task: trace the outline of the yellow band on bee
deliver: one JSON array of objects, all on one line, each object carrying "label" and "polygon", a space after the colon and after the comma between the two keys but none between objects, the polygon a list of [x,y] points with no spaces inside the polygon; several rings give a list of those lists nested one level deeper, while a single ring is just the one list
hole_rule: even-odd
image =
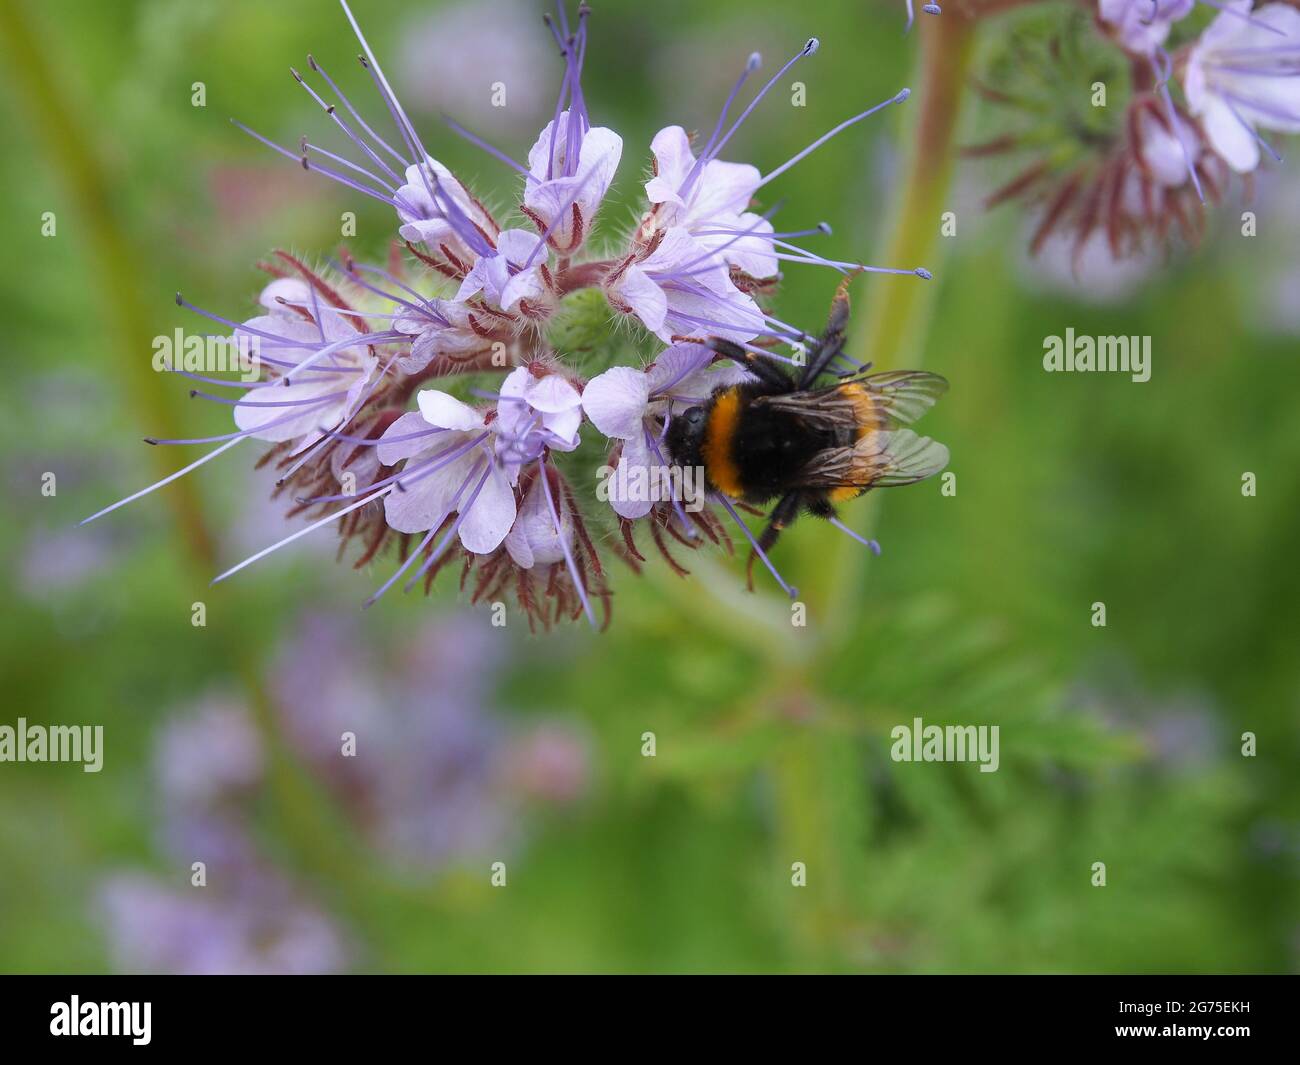
[{"label": "yellow band on bee", "polygon": [[[842,394],[848,397],[853,405],[856,424],[855,439],[860,440],[878,428],[875,411],[875,403],[868,389],[856,381],[841,386],[840,390]],[[829,500],[835,503],[845,502],[860,495],[866,490],[866,486],[846,486],[832,489],[828,493]]]},{"label": "yellow band on bee", "polygon": [[739,470],[733,458],[733,443],[739,423],[741,406],[738,388],[734,386],[717,396],[711,408],[701,448],[707,475],[716,488],[729,496],[738,497],[744,495]]},{"label": "yellow band on bee", "polygon": [[860,439],[870,432],[881,427],[876,424],[875,405],[869,391],[861,384],[854,382],[840,386],[840,392],[849,398],[853,406],[856,425],[856,439]]}]

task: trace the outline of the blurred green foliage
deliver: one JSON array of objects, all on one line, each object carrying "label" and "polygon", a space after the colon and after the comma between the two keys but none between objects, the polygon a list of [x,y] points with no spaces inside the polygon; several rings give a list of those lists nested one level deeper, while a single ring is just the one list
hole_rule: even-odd
[{"label": "blurred green foliage", "polygon": [[[580,810],[545,823],[500,892],[480,868],[453,869],[417,884],[391,882],[291,763],[259,830],[363,944],[357,966],[381,970],[1287,971],[1297,966],[1299,570],[1294,555],[1300,500],[1300,369],[1294,340],[1259,328],[1258,293],[1291,246],[1241,240],[1231,205],[1199,253],[1172,256],[1151,283],[1108,305],[1041,288],[1021,263],[1025,216],[963,206],[996,181],[976,164],[960,164],[952,196],[961,220],[940,264],[924,364],[953,382],[924,429],[950,446],[959,492],[943,498],[937,480],[848,510],[881,541],[834,632],[795,629],[765,583],[749,598],[737,560],[692,558],[685,583],[656,563],[642,580],[616,572],[613,628],[520,640],[498,688],[506,713],[570,713],[593,731],[596,784]],[[242,318],[260,285],[252,264],[277,246],[320,260],[337,245],[341,212],[358,213],[357,253],[379,260],[394,227],[387,212],[270,154],[225,121],[230,115],[289,145],[325,120],[287,74],[310,51],[375,114],[343,15],[323,1],[4,2],[6,24],[22,10],[104,185],[88,217],[22,72],[10,61],[3,105],[7,243],[0,300],[6,358],[5,485],[4,720],[105,723],[106,771],[0,764],[0,970],[97,971],[110,965],[89,902],[106,869],[162,867],[155,851],[150,750],[156,727],[201,692],[255,678],[304,611],[357,605],[389,571],[335,569],[329,552],[292,549],[212,590],[161,493],[74,535],[76,520],[186,461],[138,444],[167,420],[193,435],[226,431],[226,413],[188,402],[180,385],[141,392],[149,340],[109,328],[123,285],[144,310],[150,335],[189,324],[171,293]],[[652,132],[672,122],[707,128],[734,72],[754,46],[789,54],[814,32],[824,47],[806,67],[807,108],[773,99],[727,153],[772,167],[844,117],[907,84],[920,40],[902,36],[902,5],[829,0],[795,10],[773,3],[605,3],[596,5],[585,91],[595,118],[624,134],[625,153],[607,224],[631,225]],[[909,125],[890,113],[835,141],[779,182],[791,223],[831,222],[835,252],[870,259]],[[1153,379],[1042,373],[1042,339],[1070,325],[1079,333],[1152,335]],[[888,730],[912,720],[1001,725],[1001,768],[891,762]],[[254,494],[250,446],[206,468],[189,483],[224,565],[250,552],[237,531]],[[437,100],[407,100],[437,154],[504,203],[513,185],[502,167],[437,126]],[[1151,738],[1158,707],[1188,691],[1208,710],[1212,743],[1182,761]],[[792,265],[776,313],[811,326],[823,320],[834,277]],[[382,59],[394,54],[424,2],[360,0],[355,7]],[[428,600],[392,595],[366,616],[380,641],[456,601],[451,579]],[[820,531],[800,526],[785,536],[777,557],[800,587],[828,582]],[[94,250],[95,225],[120,234],[115,261]],[[519,156],[527,142],[490,126],[474,128]],[[87,541],[105,558],[73,580]],[[879,277],[855,282],[855,292],[914,281]],[[1259,847],[1260,826],[1280,827],[1282,846]],[[195,600],[208,603],[208,628],[189,625]],[[58,473],[58,496],[39,494],[41,472]],[[1239,736],[1258,735],[1258,757],[1241,758]],[[58,215],[57,238],[40,235],[43,211]],[[790,886],[794,861],[807,863],[808,887]],[[657,733],[658,757],[641,757],[643,732]],[[1090,886],[1094,861],[1107,863],[1107,887]],[[1242,497],[1242,472],[1257,474],[1258,496]],[[1089,623],[1095,601],[1107,603],[1106,628]],[[559,61],[535,90],[551,100]],[[206,83],[206,107],[191,106],[196,81]]]}]

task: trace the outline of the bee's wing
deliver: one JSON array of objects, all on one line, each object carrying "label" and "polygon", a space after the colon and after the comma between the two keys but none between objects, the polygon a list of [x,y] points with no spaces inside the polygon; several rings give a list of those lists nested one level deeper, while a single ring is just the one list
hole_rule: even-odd
[{"label": "bee's wing", "polygon": [[852,447],[824,449],[816,454],[798,477],[801,486],[820,489],[893,487],[915,483],[941,471],[948,464],[949,452],[944,445],[907,429],[868,433]]},{"label": "bee's wing", "polygon": [[899,370],[866,375],[855,380],[865,388],[873,400],[873,413],[878,416],[871,428],[879,430],[889,429],[911,424],[924,414],[949,389],[947,380],[939,375],[922,371]]},{"label": "bee's wing", "polygon": [[854,430],[859,426],[859,411],[861,405],[841,385],[829,388],[757,397],[753,400],[754,405],[795,415],[802,421],[812,427],[825,430],[837,429]]},{"label": "bee's wing", "polygon": [[898,428],[912,423],[928,410],[948,388],[948,380],[938,375],[920,371],[891,371],[857,377],[828,388],[760,397],[755,400],[755,404],[797,415],[809,425],[822,429],[866,429],[880,431]]}]

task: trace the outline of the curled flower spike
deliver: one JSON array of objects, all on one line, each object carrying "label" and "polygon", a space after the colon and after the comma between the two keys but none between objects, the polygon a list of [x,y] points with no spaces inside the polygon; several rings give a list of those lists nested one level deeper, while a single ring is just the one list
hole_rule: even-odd
[{"label": "curled flower spike", "polygon": [[[1176,234],[1185,245],[1197,242],[1205,227],[1206,207],[1221,203],[1234,175],[1251,176],[1265,155],[1281,163],[1281,154],[1265,133],[1300,133],[1300,11],[1286,2],[1253,5],[1252,0],[1202,0],[1219,13],[1197,37],[1188,28],[1196,0],[1098,0],[1094,25],[1075,12],[1055,24],[1026,15],[1007,35],[1005,55],[996,56],[978,90],[997,105],[1022,112],[1021,126],[966,150],[969,155],[993,156],[1033,148],[1037,157],[992,194],[990,205],[1012,199],[1033,200],[1041,211],[1030,243],[1034,253],[1056,234],[1072,234],[1076,262],[1100,234],[1113,259],[1144,255],[1152,243],[1164,245]],[[1082,106],[1088,85],[1129,92],[1119,108],[1113,94],[1106,106]],[[1078,92],[1059,93],[1061,78],[1081,87]],[[1108,117],[1122,112],[1122,123]]]},{"label": "curled flower spike", "polygon": [[[1059,235],[1072,244],[1076,266],[1087,248],[1103,243],[1113,260],[1145,255],[1154,247],[1196,244],[1206,227],[1206,207],[1223,201],[1234,174],[1248,174],[1257,166],[1261,150],[1278,157],[1258,129],[1297,130],[1300,101],[1284,102],[1296,89],[1288,72],[1293,47],[1283,44],[1300,14],[1280,3],[1251,10],[1250,0],[1235,0],[1224,8],[1199,40],[1184,44],[1193,0],[1100,0],[1095,23],[1076,11],[1057,21],[1026,15],[1014,23],[975,87],[1016,123],[997,135],[964,151],[969,156],[993,157],[1031,151],[1033,155],[987,198],[990,206],[1017,199],[1033,204],[1038,215],[1029,240],[1032,254]],[[1219,51],[1219,42],[1249,41],[1248,51]],[[1101,85],[1110,93],[1104,108],[1093,98]],[[1080,86],[1079,92],[1060,93],[1061,80]]]},{"label": "curled flower spike", "polygon": [[[697,483],[683,496],[665,448],[673,420],[723,386],[755,381],[753,369],[717,354],[724,342],[764,364],[799,364],[819,338],[772,313],[784,263],[822,267],[845,277],[864,272],[930,277],[924,268],[864,266],[848,254],[823,254],[812,245],[834,235],[824,222],[801,220],[779,227],[757,197],[825,143],[910,95],[907,89],[851,115],[776,166],[722,158],[728,145],[793,66],[816,54],[820,42],[810,37],[742,103],[762,58],[750,54],[706,137],[697,143],[682,125],[666,125],[652,138],[641,224],[623,237],[602,234],[601,208],[616,178],[625,145],[618,132],[596,123],[582,81],[592,29],[585,2],[573,20],[562,1],[545,21],[563,63],[553,111],[521,162],[450,117],[445,127],[503,166],[516,187],[506,226],[473,187],[443,163],[409,118],[346,0],[339,2],[360,46],[360,73],[379,100],[352,95],[313,58],[291,76],[318,109],[325,136],[303,136],[294,149],[235,123],[270,151],[392,210],[392,244],[384,264],[367,263],[342,250],[322,268],[280,251],[261,266],[270,275],[256,315],[241,320],[177,300],[234,350],[256,354],[256,372],[237,380],[187,372],[196,399],[230,406],[235,430],[207,438],[149,441],[159,445],[215,444],[214,448],[171,476],[91,516],[95,519],[204,465],[248,438],[269,445],[259,461],[277,470],[276,492],[307,524],[220,574],[220,582],[326,525],[337,528],[340,549],[358,568],[378,564],[385,570],[367,606],[397,586],[429,590],[441,572],[458,569],[460,589],[474,603],[510,596],[534,630],[584,616],[592,626],[608,624],[612,599],[602,551],[640,571],[648,539],[671,569],[685,575],[676,548],[733,547],[726,511],[761,559],[777,572],[740,515],[760,512]],[[607,495],[587,456],[606,455],[614,486]],[[822,359],[825,372],[860,371],[835,350]]]}]

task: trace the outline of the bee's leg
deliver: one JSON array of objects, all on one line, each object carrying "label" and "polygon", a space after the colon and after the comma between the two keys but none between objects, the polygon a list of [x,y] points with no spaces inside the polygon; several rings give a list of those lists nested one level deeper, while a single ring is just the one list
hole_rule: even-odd
[{"label": "bee's leg", "polygon": [[799,376],[798,384],[799,390],[807,390],[829,367],[831,363],[843,350],[849,317],[849,306],[848,287],[851,277],[846,277],[839,285],[833,301],[827,326],[822,335],[809,351],[805,368]]},{"label": "bee's leg", "polygon": [[810,514],[817,517],[828,520],[837,516],[835,509],[828,499],[823,495],[809,498],[806,502]]},{"label": "bee's leg", "polygon": [[831,362],[843,351],[844,339],[842,335],[838,337],[828,338],[815,345],[809,354],[808,361],[799,379],[799,389],[806,390],[824,373],[829,369]]},{"label": "bee's leg", "polygon": [[770,514],[768,523],[757,540],[758,550],[751,548],[747,563],[747,586],[749,591],[753,592],[753,569],[759,550],[768,553],[778,540],[781,533],[797,516],[802,502],[802,495],[798,492],[790,492],[781,498]]},{"label": "bee's leg", "polygon": [[778,361],[748,350],[731,341],[720,338],[711,338],[705,343],[714,351],[734,361],[757,376],[763,383],[782,392],[794,391],[795,382]]},{"label": "bee's leg", "polygon": [[814,496],[807,501],[807,508],[810,514],[828,521],[846,535],[869,549],[877,556],[881,553],[880,545],[874,540],[865,538],[841,522],[833,506],[825,496]]}]

